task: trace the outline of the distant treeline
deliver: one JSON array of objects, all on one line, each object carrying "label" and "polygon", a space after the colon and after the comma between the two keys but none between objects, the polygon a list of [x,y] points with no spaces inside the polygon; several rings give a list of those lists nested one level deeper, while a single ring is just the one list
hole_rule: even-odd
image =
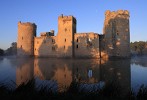
[{"label": "distant treeline", "polygon": [[137,42],[131,42],[130,44],[131,54],[136,55],[146,55],[147,53],[147,41],[141,41]]},{"label": "distant treeline", "polygon": [[18,43],[15,42],[11,43],[11,45],[8,49],[4,50],[0,48],[0,56],[5,56],[16,55],[17,53],[17,44]]}]

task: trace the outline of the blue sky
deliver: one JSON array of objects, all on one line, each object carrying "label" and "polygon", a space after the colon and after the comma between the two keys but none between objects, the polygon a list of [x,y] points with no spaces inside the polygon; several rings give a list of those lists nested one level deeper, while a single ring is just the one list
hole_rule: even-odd
[{"label": "blue sky", "polygon": [[125,10],[129,10],[130,14],[130,28],[131,40],[132,42],[137,41],[147,41],[147,10],[147,1],[145,0],[0,0],[0,48],[5,49],[6,49],[10,46],[12,42],[16,42],[17,40],[17,25],[18,21],[27,22],[33,22],[37,24],[37,36],[39,36],[40,32],[44,32],[49,31],[54,28],[56,34],[57,32],[57,20],[58,16],[62,14],[67,15],[72,15],[76,17],[77,21],[77,32],[90,32],[103,33],[104,15],[105,11],[108,10],[115,11],[121,9]]}]

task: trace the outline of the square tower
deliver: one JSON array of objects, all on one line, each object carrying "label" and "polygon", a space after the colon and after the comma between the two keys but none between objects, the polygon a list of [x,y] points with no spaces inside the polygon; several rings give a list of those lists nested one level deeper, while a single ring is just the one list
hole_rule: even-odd
[{"label": "square tower", "polygon": [[58,32],[57,37],[58,47],[57,45],[58,49],[59,57],[70,57],[70,58],[74,57],[74,33],[76,33],[76,19],[72,16],[64,16],[62,15],[58,17]]}]

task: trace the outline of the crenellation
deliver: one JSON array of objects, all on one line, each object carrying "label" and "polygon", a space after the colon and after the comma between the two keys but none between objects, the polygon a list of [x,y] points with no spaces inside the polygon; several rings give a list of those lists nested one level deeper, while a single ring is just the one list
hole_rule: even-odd
[{"label": "crenellation", "polygon": [[129,19],[130,15],[129,16],[129,11],[125,10],[121,10],[113,11],[112,12],[109,10],[108,9],[105,13],[105,20],[112,19],[117,18],[115,17],[125,18]]}]

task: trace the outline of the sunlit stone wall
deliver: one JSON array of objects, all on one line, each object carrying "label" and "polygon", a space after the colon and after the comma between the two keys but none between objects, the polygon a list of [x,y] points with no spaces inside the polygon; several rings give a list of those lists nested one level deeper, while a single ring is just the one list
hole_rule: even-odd
[{"label": "sunlit stone wall", "polygon": [[97,58],[101,57],[99,55],[99,35],[95,33],[91,32],[87,33],[76,33],[75,36],[75,51],[74,49],[75,53],[75,57],[79,58],[83,57],[84,59],[84,57],[89,58]]},{"label": "sunlit stone wall", "polygon": [[56,40],[57,40],[55,36],[43,36],[39,37],[35,37],[34,42],[34,55],[37,57],[57,57],[58,52],[57,51],[57,44]]}]

